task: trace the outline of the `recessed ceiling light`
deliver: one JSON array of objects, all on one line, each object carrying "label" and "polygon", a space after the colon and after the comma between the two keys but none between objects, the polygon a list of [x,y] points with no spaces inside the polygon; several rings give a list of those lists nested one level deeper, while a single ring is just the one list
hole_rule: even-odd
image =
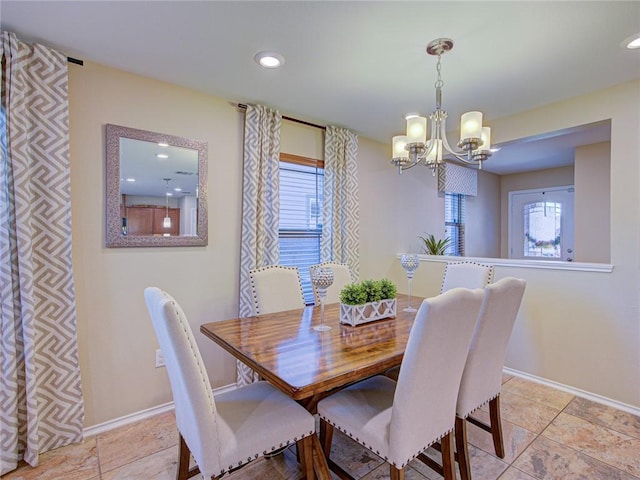
[{"label": "recessed ceiling light", "polygon": [[182,188],[178,187],[174,188],[174,191],[179,192],[183,191],[182,190]]},{"label": "recessed ceiling light", "polygon": [[283,56],[275,52],[262,51],[258,53],[254,56],[254,60],[260,65],[265,68],[277,68],[284,64],[284,60]]},{"label": "recessed ceiling light", "polygon": [[129,182],[135,182],[135,178],[127,178],[126,181]]},{"label": "recessed ceiling light", "polygon": [[621,45],[626,48],[631,49],[636,49],[640,48],[640,33],[637,33],[627,38],[623,41]]},{"label": "recessed ceiling light", "polygon": [[168,193],[167,191],[166,196],[173,196],[173,193],[169,192]]},{"label": "recessed ceiling light", "polygon": [[167,154],[162,154],[162,153],[160,154],[156,154],[157,158],[165,159],[169,157],[168,156]]},{"label": "recessed ceiling light", "polygon": [[167,147],[169,146],[168,143],[162,142],[161,142],[157,144],[158,146],[163,147]]}]

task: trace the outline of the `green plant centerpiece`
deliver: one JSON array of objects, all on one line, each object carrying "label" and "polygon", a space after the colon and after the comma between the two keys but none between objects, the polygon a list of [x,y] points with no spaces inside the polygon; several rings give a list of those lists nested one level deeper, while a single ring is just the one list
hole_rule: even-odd
[{"label": "green plant centerpiece", "polygon": [[432,255],[444,255],[447,249],[451,243],[451,237],[446,237],[442,239],[438,239],[432,234],[425,234],[425,237],[419,236],[423,243],[422,249],[424,253]]},{"label": "green plant centerpiece", "polygon": [[384,278],[379,280],[364,280],[358,283],[353,283],[345,285],[340,294],[340,322],[354,326],[383,318],[396,317],[396,295],[397,289],[395,284],[388,279]]}]

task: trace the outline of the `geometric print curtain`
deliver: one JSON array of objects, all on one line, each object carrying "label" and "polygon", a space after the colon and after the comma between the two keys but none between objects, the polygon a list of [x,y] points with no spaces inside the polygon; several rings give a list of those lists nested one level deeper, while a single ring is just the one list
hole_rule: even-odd
[{"label": "geometric print curtain", "polygon": [[321,261],[331,261],[348,264],[353,279],[359,278],[359,208],[357,170],[357,163],[358,141],[357,136],[348,130],[331,126],[327,126],[325,134],[324,169],[324,194],[323,213],[324,217],[321,244]]},{"label": "geometric print curtain", "polygon": [[32,466],[37,465],[39,454],[64,445],[81,441],[84,416],[77,342],[75,299],[71,260],[71,230],[67,72],[67,58],[60,53],[39,45],[29,45],[18,40],[14,34],[3,31],[0,52],[2,60],[0,120],[0,475],[16,468],[18,461],[23,459]]},{"label": "geometric print curtain", "polygon": [[438,169],[438,191],[463,195],[473,196],[477,196],[477,170],[450,163],[443,163]]},{"label": "geometric print curtain", "polygon": [[[239,317],[246,317],[254,315],[254,305],[249,275],[250,270],[268,265],[279,263],[279,165],[281,116],[279,112],[260,105],[247,105],[245,117],[244,142],[243,191],[240,272],[240,294]],[[255,372],[241,362],[237,362],[237,386],[251,383],[257,379]]]}]

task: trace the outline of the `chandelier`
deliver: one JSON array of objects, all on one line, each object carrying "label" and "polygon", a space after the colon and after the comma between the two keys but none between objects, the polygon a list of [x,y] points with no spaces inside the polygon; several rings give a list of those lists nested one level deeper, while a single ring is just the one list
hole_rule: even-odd
[{"label": "chandelier", "polygon": [[[490,127],[482,127],[482,113],[478,111],[467,112],[461,116],[460,140],[457,146],[459,150],[455,150],[449,145],[446,135],[446,124],[447,112],[441,108],[442,90],[444,83],[441,77],[441,55],[453,49],[453,40],[446,38],[439,38],[429,43],[426,49],[427,53],[438,57],[436,66],[437,80],[434,85],[436,90],[436,109],[430,114],[428,118],[415,114],[406,115],[406,135],[394,136],[392,142],[393,157],[391,163],[398,167],[398,174],[421,163],[431,169],[434,176],[439,165],[443,164],[443,154],[450,154],[456,159],[466,164],[475,165],[482,169],[482,162],[491,156],[490,145]],[[427,120],[430,121],[430,138],[427,140]]]}]

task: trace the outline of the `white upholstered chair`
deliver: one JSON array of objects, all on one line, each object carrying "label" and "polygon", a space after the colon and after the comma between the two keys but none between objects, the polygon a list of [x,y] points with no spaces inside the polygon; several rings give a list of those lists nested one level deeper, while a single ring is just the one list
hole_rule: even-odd
[{"label": "white upholstered chair", "polygon": [[[301,465],[307,479],[314,479],[312,456],[312,436],[315,432],[315,422],[313,416],[293,400],[266,382],[259,382],[214,396],[202,359],[189,324],[182,310],[172,297],[155,287],[148,287],[144,293],[147,306],[167,368],[175,405],[175,417],[180,436],[179,445],[179,461],[177,479],[184,480],[200,473],[203,479],[216,478],[258,457],[292,443],[297,443]],[[190,452],[198,465],[189,470]]]},{"label": "white upholstered chair", "polygon": [[[327,289],[325,300],[325,304],[334,303],[339,302],[339,295],[344,286],[353,282],[349,266],[345,264],[333,262],[324,262],[319,264],[310,266],[309,269],[311,278],[313,278],[313,271],[317,268],[322,267],[331,268],[334,276],[333,284],[329,287]],[[313,287],[315,303],[319,305],[319,299],[317,289]]]},{"label": "white upholstered chair", "polygon": [[[459,466],[462,480],[471,480],[471,474],[467,443],[466,420],[492,433],[494,448],[498,457],[504,458],[504,452],[499,403],[502,381],[502,373],[507,346],[524,293],[526,284],[525,280],[510,277],[506,277],[493,284],[488,285],[485,289],[485,296],[479,319],[473,335],[469,352],[463,373],[457,402],[455,435]],[[470,416],[472,412],[489,403],[490,423],[486,424]]]},{"label": "white upholstered chair", "polygon": [[404,480],[405,466],[429,446],[440,439],[445,480],[455,479],[455,466],[453,448],[453,433],[456,403],[460,382],[470,343],[483,299],[483,290],[455,289],[442,295],[424,300],[417,314],[409,336],[397,383],[386,376],[375,376],[348,387],[320,401],[317,407],[321,422],[321,441],[325,455],[329,458],[333,428],[337,428],[390,463],[391,480]]},{"label": "white upholstered chair", "polygon": [[303,291],[299,273],[297,267],[291,267],[276,265],[272,265],[251,270],[249,273],[254,302],[254,309],[256,315],[266,314],[306,307],[305,303]]},{"label": "white upholstered chair", "polygon": [[[445,267],[440,293],[443,293],[454,288],[466,288],[470,289],[483,288],[492,282],[494,270],[494,266],[479,263],[472,261],[463,261],[461,262],[448,262]],[[393,379],[397,379],[399,371],[397,366],[386,371],[385,374]]]},{"label": "white upholstered chair", "polygon": [[460,287],[473,289],[478,288],[483,288],[491,282],[493,278],[494,268],[492,265],[487,265],[472,261],[464,261],[460,262],[449,262],[446,264],[441,287],[441,294],[451,289]]}]

